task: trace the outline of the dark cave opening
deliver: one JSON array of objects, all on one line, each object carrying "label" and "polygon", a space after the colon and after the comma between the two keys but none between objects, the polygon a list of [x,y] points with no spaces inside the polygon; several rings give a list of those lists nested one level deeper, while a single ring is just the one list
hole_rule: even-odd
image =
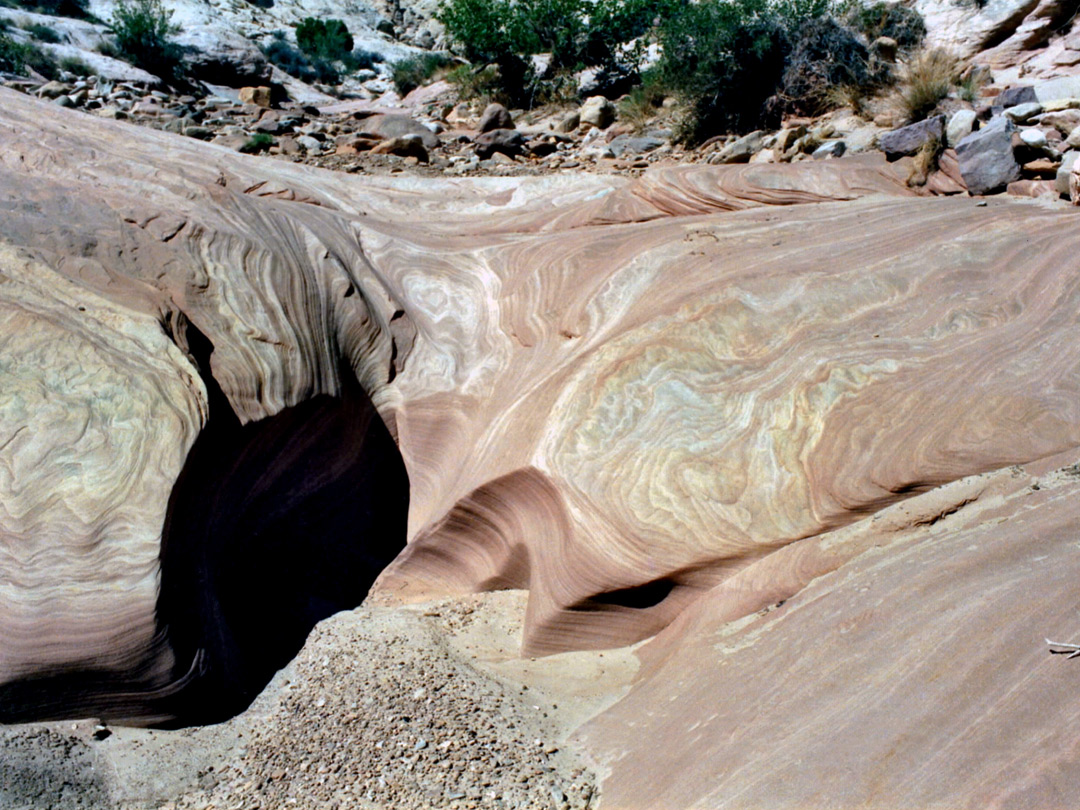
[{"label": "dark cave opening", "polygon": [[[213,344],[191,324],[183,334],[209,394],[209,419],[193,445],[171,493],[163,528],[154,644],[121,672],[77,664],[0,685],[0,722],[7,723],[94,717],[116,722],[172,728],[221,722],[245,710],[278,670],[298,653],[316,622],[360,604],[378,575],[405,546],[409,492],[408,474],[395,442],[348,365],[341,367],[342,389],[339,396],[319,395],[262,420],[242,425],[209,370]],[[175,662],[170,673],[161,671],[170,649]]]},{"label": "dark cave opening", "polygon": [[209,370],[212,344],[190,325],[187,343],[200,368],[209,393],[210,418],[193,446],[172,492],[163,533],[157,621],[176,657],[175,681],[184,684],[157,707],[177,719],[171,726],[220,722],[244,710],[282,666],[297,654],[314,625],[334,613],[360,605],[377,576],[405,546],[409,492],[407,473],[396,444],[349,366],[343,366],[341,396],[319,395],[268,418],[242,426]]},{"label": "dark cave opening", "polygon": [[676,586],[676,581],[666,578],[662,578],[639,585],[593,595],[587,602],[591,605],[609,605],[639,609],[645,609],[657,606],[669,596]]}]

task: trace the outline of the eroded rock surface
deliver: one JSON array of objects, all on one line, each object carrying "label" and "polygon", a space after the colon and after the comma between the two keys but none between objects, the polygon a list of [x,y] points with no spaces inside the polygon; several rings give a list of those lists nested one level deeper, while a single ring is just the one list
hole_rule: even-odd
[{"label": "eroded rock surface", "polygon": [[[36,538],[55,536],[82,552],[62,561],[15,551],[0,629],[4,682],[94,665],[125,688],[110,712],[145,713],[147,680],[187,671],[154,624],[160,537],[169,491],[207,416],[207,373],[240,425],[256,424],[323,397],[341,399],[355,378],[396,441],[409,477],[408,547],[375,586],[383,602],[414,601],[507,587],[529,589],[522,650],[528,655],[623,645],[649,637],[727,588],[746,582],[752,611],[777,589],[772,576],[751,577],[819,537],[958,479],[1073,451],[1080,443],[1080,397],[1074,323],[1080,292],[1074,273],[1080,238],[1073,208],[917,198],[879,157],[788,165],[695,166],[651,171],[639,180],[574,175],[468,181],[358,178],[250,158],[200,142],[81,117],[5,91],[0,126],[0,238],[44,269],[31,273],[7,257],[0,294],[19,301],[37,294],[43,326],[15,333],[52,349],[17,375],[44,403],[11,419],[4,466],[78,485],[67,509],[53,513],[53,479],[31,489]],[[154,497],[91,497],[114,459],[83,451],[68,465],[49,457],[69,445],[66,406],[52,415],[47,382],[80,357],[74,345],[134,339],[147,332],[133,359],[101,360],[102,371],[146,387],[144,413],[130,417],[130,457],[150,467],[123,465],[125,487],[147,487]],[[189,345],[187,323],[214,347],[205,363]],[[124,520],[137,539],[111,527],[120,508],[141,511]],[[5,507],[23,497],[19,478],[0,491]],[[106,405],[94,402],[89,422],[110,420]],[[795,581],[798,590],[832,562]],[[123,567],[104,566],[110,554],[124,557]]]},{"label": "eroded rock surface", "polygon": [[[1080,522],[1076,465],[1052,471],[1046,463],[970,478],[882,511],[872,519],[824,537],[804,551],[798,543],[741,573],[742,587],[719,586],[642,649],[643,675],[627,698],[585,728],[584,735],[609,766],[604,808],[824,807],[1065,807],[1077,803],[1074,712],[1070,701],[1076,670],[1064,656],[1051,655],[1045,640],[1076,642],[1075,588]],[[764,585],[775,589],[755,604],[734,605]],[[800,592],[790,581],[818,576]],[[663,745],[637,746],[636,739],[663,740]]]}]

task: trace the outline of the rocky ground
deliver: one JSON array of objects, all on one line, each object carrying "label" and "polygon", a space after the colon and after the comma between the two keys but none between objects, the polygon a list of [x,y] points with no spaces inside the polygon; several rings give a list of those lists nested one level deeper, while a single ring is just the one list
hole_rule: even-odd
[{"label": "rocky ground", "polygon": [[598,775],[592,762],[566,738],[570,732],[623,695],[637,664],[628,650],[569,654],[535,661],[517,657],[526,593],[499,592],[403,608],[375,605],[337,616],[316,627],[302,653],[278,675],[247,713],[223,725],[176,731],[107,728],[91,721],[0,728],[0,806],[7,808],[90,808],[222,810],[226,808],[484,808],[585,808],[598,805]]},{"label": "rocky ground", "polygon": [[352,173],[395,174],[406,172],[420,176],[523,176],[565,171],[638,174],[653,166],[693,163],[775,163],[830,159],[881,150],[892,160],[902,160],[911,187],[934,195],[1007,193],[1025,197],[1070,198],[1070,177],[1080,151],[1080,79],[1066,78],[1003,89],[991,84],[974,103],[950,98],[941,114],[906,127],[885,98],[857,114],[845,108],[815,119],[788,119],[779,130],[713,138],[696,148],[688,149],[671,138],[679,113],[674,99],[643,110],[595,96],[578,105],[551,106],[528,112],[459,101],[455,90],[444,81],[420,88],[402,101],[392,93],[383,100],[354,99],[319,105],[272,101],[270,87],[226,89],[204,96],[170,94],[144,85],[89,77],[68,82],[9,79],[7,85],[86,113],[168,131],[240,151]]}]

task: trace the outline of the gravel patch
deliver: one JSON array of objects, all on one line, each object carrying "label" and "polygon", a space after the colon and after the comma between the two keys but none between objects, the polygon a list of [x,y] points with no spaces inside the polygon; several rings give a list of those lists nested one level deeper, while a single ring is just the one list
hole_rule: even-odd
[{"label": "gravel patch", "polygon": [[469,607],[457,618],[445,609],[423,612],[384,608],[365,608],[330,619],[317,627],[300,655],[280,674],[247,714],[246,741],[236,759],[215,771],[213,787],[182,796],[177,808],[311,808],[384,807],[400,810],[490,808],[585,808],[596,805],[596,777],[579,754],[561,742],[552,704],[537,704],[527,685],[504,682],[457,656],[444,639],[445,623],[467,621]]}]

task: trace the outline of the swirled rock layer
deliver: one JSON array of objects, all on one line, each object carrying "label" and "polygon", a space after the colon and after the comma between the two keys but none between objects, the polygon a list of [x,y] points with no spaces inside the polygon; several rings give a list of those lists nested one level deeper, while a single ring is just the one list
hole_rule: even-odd
[{"label": "swirled rock layer", "polygon": [[[1045,643],[1078,641],[1074,591],[1079,568],[1075,550],[1080,533],[1080,484],[1075,463],[1052,472],[1044,463],[968,478],[900,504],[801,549],[793,545],[713,590],[639,651],[643,672],[627,697],[584,727],[581,736],[610,771],[603,786],[604,808],[864,808],[915,807],[986,808],[1070,807],[1080,801],[1075,750],[1077,713],[1071,700],[1075,674],[1070,648]],[[774,591],[767,597],[760,586],[768,581]]]},{"label": "swirled rock layer", "polygon": [[[9,569],[0,597],[0,683],[90,667],[119,674],[130,710],[144,690],[203,676],[207,646],[197,632],[181,645],[156,625],[161,535],[170,494],[191,447],[214,421],[213,390],[238,430],[329,398],[344,402],[356,380],[395,442],[408,475],[408,545],[375,585],[381,600],[411,600],[506,586],[530,590],[523,650],[531,655],[625,644],[654,635],[698,599],[740,576],[748,606],[774,590],[772,578],[745,575],[784,551],[951,481],[1069,451],[1080,444],[1080,358],[1075,343],[1080,237],[1073,211],[1007,202],[917,199],[879,159],[660,170],[634,181],[600,176],[431,181],[362,178],[247,157],[174,136],[92,119],[4,92],[0,128],[0,238],[34,267],[0,288],[12,301],[36,294],[47,303],[13,321],[4,362],[39,400],[15,407],[5,385],[3,468],[23,471],[0,488]],[[58,403],[88,399],[76,370],[95,366],[124,389],[113,398],[133,410],[125,423],[97,399],[79,411]],[[317,556],[297,521],[272,544]],[[194,522],[193,536],[214,537],[228,504]],[[399,542],[377,522],[358,533],[376,544]],[[338,441],[342,475],[352,439]],[[190,344],[197,333],[213,348],[201,353]],[[246,610],[243,626],[257,626],[258,611]],[[316,456],[335,443],[319,433]],[[258,504],[234,492],[250,516]]]}]

